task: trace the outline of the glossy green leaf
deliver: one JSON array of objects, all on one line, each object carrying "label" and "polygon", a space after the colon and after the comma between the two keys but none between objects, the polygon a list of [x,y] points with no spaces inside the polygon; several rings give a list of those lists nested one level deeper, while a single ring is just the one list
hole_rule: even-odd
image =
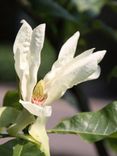
[{"label": "glossy green leaf", "polygon": [[22,110],[22,106],[19,102],[19,98],[20,99],[18,91],[14,91],[16,90],[12,91],[8,91],[5,96],[3,102],[3,106],[13,107],[20,110],[21,108]]},{"label": "glossy green leaf", "polygon": [[6,127],[10,125],[10,124],[14,122],[19,114],[19,111],[11,107],[0,107],[0,129],[2,127]]},{"label": "glossy green leaf", "polygon": [[40,151],[39,146],[31,142],[29,142],[25,140],[13,139],[15,140],[11,140],[6,143],[2,145],[0,145],[0,153],[2,153],[2,155],[7,156],[44,156],[44,154]]},{"label": "glossy green leaf", "polygon": [[102,109],[96,112],[80,113],[70,118],[64,120],[59,123],[56,127],[51,130],[50,130],[47,132],[54,133],[73,134],[78,134],[86,140],[92,142],[94,142],[103,139],[107,137],[117,138],[117,103],[116,101],[108,105]]}]

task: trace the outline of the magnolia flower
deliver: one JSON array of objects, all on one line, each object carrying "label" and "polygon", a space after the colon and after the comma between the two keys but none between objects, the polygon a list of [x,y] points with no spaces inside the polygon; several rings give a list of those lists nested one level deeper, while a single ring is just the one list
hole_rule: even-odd
[{"label": "magnolia flower", "polygon": [[51,108],[50,104],[54,101],[60,98],[66,91],[68,89],[82,82],[98,78],[100,74],[100,68],[98,64],[103,58],[106,52],[105,50],[100,51],[93,53],[94,49],[90,49],[75,57],[74,57],[77,45],[77,44],[80,34],[81,33],[77,32],[71,37],[70,37],[62,47],[59,54],[58,58],[55,63],[54,63],[50,72],[46,74],[43,80],[39,81],[39,83],[37,83],[37,75],[38,69],[40,65],[41,55],[41,51],[43,46],[45,33],[45,24],[42,24],[38,26],[33,30],[27,22],[23,20],[22,22],[23,24],[18,33],[15,41],[13,51],[14,51],[15,67],[18,76],[20,81],[20,84],[22,99],[20,102],[29,112],[39,117],[42,113],[46,116],[50,116],[51,114]]}]

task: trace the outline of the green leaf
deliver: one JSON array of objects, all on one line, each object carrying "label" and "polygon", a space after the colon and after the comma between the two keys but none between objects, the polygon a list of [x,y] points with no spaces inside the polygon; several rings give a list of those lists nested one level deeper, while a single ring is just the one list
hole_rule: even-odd
[{"label": "green leaf", "polygon": [[0,153],[2,153],[2,155],[7,156],[45,156],[40,150],[39,146],[31,142],[29,142],[25,140],[13,139],[15,140],[11,140],[6,143],[2,145],[0,145]]},{"label": "green leaf", "polygon": [[0,110],[0,129],[2,127],[6,127],[10,125],[10,124],[14,122],[19,114],[19,111],[11,107],[1,107]]},{"label": "green leaf", "polygon": [[73,16],[64,8],[56,2],[52,0],[29,0],[31,7],[32,5],[33,10],[37,15],[47,17],[47,16],[54,17],[58,17],[63,18],[65,19],[74,21],[75,20]]},{"label": "green leaf", "polygon": [[73,1],[76,5],[79,11],[82,12],[89,11],[95,15],[99,14],[102,8],[106,3],[108,0],[73,0]]},{"label": "green leaf", "polygon": [[19,99],[20,99],[18,91],[8,91],[5,96],[3,102],[3,106],[8,106],[13,107],[20,110],[22,109],[22,105],[19,103]]},{"label": "green leaf", "polygon": [[93,142],[103,139],[107,137],[117,138],[117,101],[114,102],[108,105],[102,109],[96,112],[80,113],[70,118],[66,119],[59,123],[56,127],[51,130],[50,130],[47,132],[54,133],[73,134],[78,134],[83,138],[88,141]]},{"label": "green leaf", "polygon": [[31,114],[25,109],[23,109],[19,114],[15,120],[15,122],[9,127],[8,132],[9,134],[13,136],[16,135],[16,134],[24,129],[29,125],[35,121],[35,117]]}]

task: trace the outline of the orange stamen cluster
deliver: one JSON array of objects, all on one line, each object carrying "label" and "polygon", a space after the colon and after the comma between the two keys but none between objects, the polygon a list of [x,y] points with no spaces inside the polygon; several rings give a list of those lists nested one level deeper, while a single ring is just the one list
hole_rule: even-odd
[{"label": "orange stamen cluster", "polygon": [[43,105],[43,104],[47,98],[47,96],[44,97],[37,98],[39,97],[35,98],[37,97],[33,98],[32,97],[32,101],[31,99],[32,103],[39,105]]}]

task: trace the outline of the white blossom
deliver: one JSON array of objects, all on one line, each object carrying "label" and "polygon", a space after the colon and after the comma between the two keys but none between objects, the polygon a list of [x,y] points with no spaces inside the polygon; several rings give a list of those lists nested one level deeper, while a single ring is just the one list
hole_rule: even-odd
[{"label": "white blossom", "polygon": [[20,102],[29,112],[37,116],[39,116],[43,113],[44,113],[46,117],[51,115],[51,108],[50,104],[54,101],[60,98],[66,91],[68,89],[82,82],[98,78],[100,74],[100,69],[99,65],[98,65],[103,58],[106,52],[105,50],[100,51],[96,52],[93,53],[94,49],[90,49],[75,57],[76,47],[77,49],[77,44],[80,34],[81,33],[77,32],[71,37],[70,37],[62,47],[59,54],[58,58],[55,63],[54,63],[50,72],[46,74],[42,81],[43,82],[39,84],[39,100],[38,97],[36,98],[37,102],[36,104],[34,98],[32,103],[33,91],[35,86],[37,82],[37,73],[40,65],[41,55],[41,51],[43,46],[45,33],[45,24],[42,24],[38,26],[33,30],[27,22],[23,20],[22,22],[23,24],[18,33],[15,41],[13,51],[14,51],[15,67],[18,76],[20,80],[22,99]]}]

